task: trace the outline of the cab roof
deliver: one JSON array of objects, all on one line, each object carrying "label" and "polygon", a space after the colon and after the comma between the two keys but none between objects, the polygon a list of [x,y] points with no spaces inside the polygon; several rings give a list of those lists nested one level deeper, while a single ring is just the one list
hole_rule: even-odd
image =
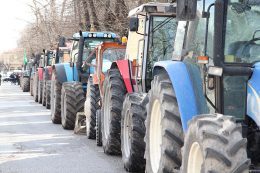
[{"label": "cab roof", "polygon": [[[87,32],[82,32],[84,38],[116,38],[117,36],[115,33],[111,32],[93,32],[85,31]],[[79,33],[75,33],[73,36],[73,38],[78,39],[80,38],[80,34]]]},{"label": "cab roof", "polygon": [[130,11],[128,17],[133,17],[139,15],[137,14],[148,13],[176,13],[176,3],[163,3],[153,2],[149,2],[151,3],[147,3],[135,8]]}]

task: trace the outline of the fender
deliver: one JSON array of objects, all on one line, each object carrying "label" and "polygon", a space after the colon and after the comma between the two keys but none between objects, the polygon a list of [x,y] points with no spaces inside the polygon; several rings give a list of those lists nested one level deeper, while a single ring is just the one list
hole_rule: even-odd
[{"label": "fender", "polygon": [[204,114],[209,113],[209,110],[203,92],[202,80],[200,76],[200,72],[197,66],[189,63],[177,61],[162,61],[155,63],[154,69],[154,76],[159,69],[164,69],[168,75],[172,83],[176,96],[179,108],[182,124],[183,130],[186,132],[188,128],[188,121],[192,119],[192,117],[200,114]]},{"label": "fender", "polygon": [[54,69],[57,75],[57,80],[61,83],[67,82],[69,81],[73,81],[73,69],[71,68],[69,63],[63,63],[61,64],[56,64],[54,65]]},{"label": "fender", "polygon": [[43,79],[43,75],[44,69],[42,68],[37,68],[38,73],[38,77],[41,82]]},{"label": "fender", "polygon": [[247,94],[247,114],[250,118],[254,120],[256,124],[260,127],[260,63],[256,63],[254,67],[253,74],[251,78],[248,82],[247,89],[248,87]]},{"label": "fender", "polygon": [[129,60],[117,60],[117,61],[112,63],[111,68],[111,69],[116,68],[118,68],[123,79],[128,93],[132,93],[133,92],[133,88],[131,80],[130,69],[130,65],[128,64],[130,64]]}]

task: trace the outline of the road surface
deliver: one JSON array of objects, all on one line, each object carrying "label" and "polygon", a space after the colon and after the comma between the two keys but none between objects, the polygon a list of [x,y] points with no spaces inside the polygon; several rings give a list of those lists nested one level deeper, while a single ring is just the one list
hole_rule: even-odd
[{"label": "road surface", "polygon": [[97,147],[94,140],[87,140],[86,136],[75,135],[72,131],[63,130],[61,126],[52,124],[50,120],[50,111],[39,104],[34,102],[32,97],[27,93],[23,93],[19,87],[7,83],[0,86],[0,173],[125,173],[120,156],[108,156],[103,153],[102,147]]}]

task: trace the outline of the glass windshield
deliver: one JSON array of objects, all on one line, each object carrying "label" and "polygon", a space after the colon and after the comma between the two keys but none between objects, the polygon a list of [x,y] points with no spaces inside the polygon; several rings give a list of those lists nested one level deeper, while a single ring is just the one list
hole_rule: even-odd
[{"label": "glass windshield", "polygon": [[234,0],[230,0],[228,6],[226,26],[225,57],[225,63],[253,63],[260,60],[260,0],[246,0],[242,1]]},{"label": "glass windshield", "polygon": [[48,56],[47,59],[48,60],[47,64],[48,66],[52,64],[53,54],[53,52],[49,52],[47,56]]},{"label": "glass windshield", "polygon": [[91,57],[89,62],[90,62],[96,57],[95,48],[103,42],[107,42],[111,41],[111,42],[115,40],[111,38],[87,38],[86,40],[85,38],[84,46],[83,61],[85,61],[91,54]]},{"label": "glass windshield", "polygon": [[113,48],[110,48],[106,49],[103,53],[103,58],[104,60],[108,60],[112,62],[117,60],[124,59],[125,55],[125,49],[117,49]]}]

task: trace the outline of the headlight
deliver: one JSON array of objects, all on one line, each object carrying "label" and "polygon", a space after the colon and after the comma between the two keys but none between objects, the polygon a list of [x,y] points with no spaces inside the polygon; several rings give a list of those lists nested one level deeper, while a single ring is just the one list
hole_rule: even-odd
[{"label": "headlight", "polygon": [[110,34],[108,34],[108,38],[111,38],[113,36]]},{"label": "headlight", "polygon": [[97,37],[97,34],[93,34],[93,37]]},{"label": "headlight", "polygon": [[104,34],[104,37],[108,37],[108,35],[106,34]]},{"label": "headlight", "polygon": [[92,37],[93,35],[92,34],[88,34],[88,37]]}]

